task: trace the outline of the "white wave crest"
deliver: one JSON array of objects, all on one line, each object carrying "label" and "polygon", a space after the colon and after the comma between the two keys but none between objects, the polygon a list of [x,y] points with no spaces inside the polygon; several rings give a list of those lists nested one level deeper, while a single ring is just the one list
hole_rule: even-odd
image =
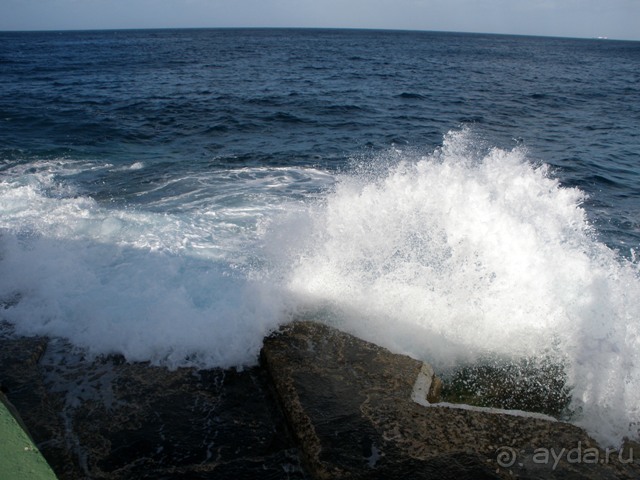
[{"label": "white wave crest", "polygon": [[470,132],[449,133],[442,148],[431,156],[395,161],[361,175],[347,175],[340,178],[334,192],[289,234],[302,245],[288,279],[289,288],[309,307],[341,312],[332,321],[362,337],[399,352],[408,353],[444,367],[490,354],[514,358],[548,356],[564,364],[572,390],[573,408],[580,412],[578,421],[603,443],[618,444],[624,436],[636,438],[640,411],[636,403],[640,392],[640,283],[636,268],[597,241],[581,205],[584,195],[577,189],[562,187],[543,166],[532,166],[523,150],[477,152]]}]

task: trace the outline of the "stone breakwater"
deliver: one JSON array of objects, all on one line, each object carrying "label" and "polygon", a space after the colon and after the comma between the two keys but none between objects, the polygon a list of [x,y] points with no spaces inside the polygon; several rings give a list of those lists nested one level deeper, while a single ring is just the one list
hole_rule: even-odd
[{"label": "stone breakwater", "polygon": [[269,479],[410,478],[468,479],[545,478],[640,478],[640,450],[629,444],[619,452],[601,448],[580,428],[545,416],[512,411],[475,408],[439,403],[440,381],[429,366],[407,356],[398,355],[330,327],[312,322],[294,322],[264,340],[260,365],[243,371],[183,368],[173,371],[143,363],[128,363],[116,355],[88,361],[59,340],[14,337],[9,334],[0,339],[0,387],[19,412],[36,443],[60,479],[180,479],[265,478]]}]

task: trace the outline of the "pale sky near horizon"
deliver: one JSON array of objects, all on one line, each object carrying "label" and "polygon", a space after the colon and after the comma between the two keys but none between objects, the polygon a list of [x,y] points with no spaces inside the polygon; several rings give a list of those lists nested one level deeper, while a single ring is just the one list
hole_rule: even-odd
[{"label": "pale sky near horizon", "polygon": [[293,0],[0,0],[0,31],[13,30],[52,30],[85,29],[224,27],[298,27],[367,28],[477,32],[573,37],[604,37],[621,39],[640,40],[640,0]]}]

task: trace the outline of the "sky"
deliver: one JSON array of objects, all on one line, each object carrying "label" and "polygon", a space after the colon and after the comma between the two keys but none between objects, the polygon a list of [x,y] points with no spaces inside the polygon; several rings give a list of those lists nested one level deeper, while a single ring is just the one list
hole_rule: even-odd
[{"label": "sky", "polygon": [[0,30],[51,30],[84,29],[225,27],[292,27],[371,28],[496,33],[573,37],[604,37],[621,39],[640,40],[640,0],[0,0]]}]

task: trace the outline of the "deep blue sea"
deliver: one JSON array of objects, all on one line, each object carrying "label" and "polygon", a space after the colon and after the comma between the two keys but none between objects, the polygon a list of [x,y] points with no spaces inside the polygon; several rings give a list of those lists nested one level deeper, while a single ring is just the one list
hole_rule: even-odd
[{"label": "deep blue sea", "polygon": [[43,334],[67,339],[92,354],[119,352],[131,360],[148,360],[165,365],[242,366],[256,363],[263,336],[295,317],[315,318],[444,369],[486,358],[550,358],[564,364],[572,390],[574,420],[605,444],[638,437],[640,382],[640,283],[637,254],[640,243],[640,42],[446,33],[348,30],[208,29],[168,30],[0,33],[0,288],[1,316],[21,334]]}]

